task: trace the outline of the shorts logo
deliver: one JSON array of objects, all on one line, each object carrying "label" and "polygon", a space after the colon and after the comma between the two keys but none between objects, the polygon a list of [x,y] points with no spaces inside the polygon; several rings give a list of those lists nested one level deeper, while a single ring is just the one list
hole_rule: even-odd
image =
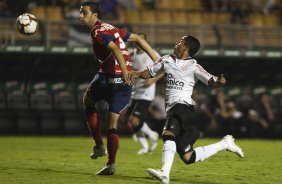
[{"label": "shorts logo", "polygon": [[187,152],[191,149],[191,145],[188,145],[185,149],[184,151]]},{"label": "shorts logo", "polygon": [[109,83],[113,84],[122,83],[123,83],[122,79],[120,78],[109,78]]},{"label": "shorts logo", "polygon": [[136,115],[140,115],[141,113],[142,112],[135,111],[134,115],[135,114]]}]

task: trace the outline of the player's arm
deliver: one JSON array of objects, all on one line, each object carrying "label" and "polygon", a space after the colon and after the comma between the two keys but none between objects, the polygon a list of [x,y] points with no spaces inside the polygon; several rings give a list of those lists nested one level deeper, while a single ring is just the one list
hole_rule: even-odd
[{"label": "player's arm", "polygon": [[113,53],[118,62],[122,72],[122,80],[126,83],[130,84],[130,85],[132,84],[129,79],[128,76],[128,71],[126,65],[126,61],[125,63],[124,57],[121,52],[120,48],[112,41],[110,41],[107,46],[107,48],[111,50]]},{"label": "player's arm", "polygon": [[147,68],[146,70],[142,71],[136,71],[132,72],[132,74],[131,78],[134,79],[136,78],[149,79],[153,77]]},{"label": "player's arm", "polygon": [[149,79],[155,77],[159,77],[161,78],[164,73],[164,66],[162,62],[161,62],[162,60],[160,59],[160,62],[156,63],[152,66],[148,66],[146,70],[142,71],[134,71],[130,73],[129,72],[129,77],[132,83],[133,83],[136,78]]},{"label": "player's arm", "polygon": [[217,76],[213,76],[209,79],[208,83],[210,86],[217,87],[223,86],[226,82],[226,80],[223,74],[221,74]]},{"label": "player's arm", "polygon": [[151,47],[145,39],[140,36],[136,34],[131,33],[127,41],[130,42],[134,42],[136,44],[149,55],[151,59],[155,62],[157,62],[159,59],[160,58]]},{"label": "player's arm", "polygon": [[215,87],[219,87],[224,85],[226,82],[226,81],[225,77],[221,74],[217,76],[212,75],[205,70],[201,65],[197,64],[196,65],[195,74],[196,78],[197,78],[207,85]]},{"label": "player's arm", "polygon": [[147,79],[155,77],[160,75],[164,75],[161,73],[164,73],[164,66],[162,58],[161,60],[160,58],[159,62],[158,62],[151,66],[147,66],[147,69],[143,71],[134,71],[129,73],[129,77],[132,83],[134,83],[135,79],[138,78]]},{"label": "player's arm", "polygon": [[164,72],[161,73],[155,77],[153,78],[147,79],[144,84],[144,87],[148,87],[155,83],[164,77]]}]

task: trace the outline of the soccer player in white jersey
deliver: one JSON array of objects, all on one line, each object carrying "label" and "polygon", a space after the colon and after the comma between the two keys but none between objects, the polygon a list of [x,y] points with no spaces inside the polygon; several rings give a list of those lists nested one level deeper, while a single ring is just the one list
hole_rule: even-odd
[{"label": "soccer player in white jersey", "polygon": [[199,131],[191,125],[194,115],[194,108],[195,102],[191,97],[194,85],[199,80],[209,86],[218,87],[224,85],[226,81],[223,75],[215,76],[207,72],[203,67],[199,65],[195,59],[191,58],[200,49],[200,42],[194,37],[189,35],[184,37],[174,46],[174,55],[166,55],[160,58],[157,63],[146,70],[132,73],[130,77],[133,82],[135,78],[140,77],[145,79],[157,76],[160,72],[165,72],[165,76],[166,86],[165,90],[166,108],[168,118],[165,124],[164,130],[162,135],[164,144],[163,146],[162,165],[161,169],[147,169],[149,175],[165,184],[168,184],[170,179],[170,173],[176,151],[185,164],[191,164],[196,162],[203,161],[213,155],[220,151],[225,150],[233,152],[242,158],[244,155],[242,149],[234,143],[234,139],[232,135],[227,135],[223,138],[219,142],[205,146],[193,148],[194,144],[199,137]]},{"label": "soccer player in white jersey", "polygon": [[[136,153],[140,154],[144,154],[149,153],[154,150],[157,146],[157,142],[159,137],[159,134],[150,128],[147,123],[149,120],[149,116],[148,112],[150,104],[155,97],[156,86],[156,82],[161,79],[164,75],[160,75],[157,77],[145,80],[140,78],[136,79],[132,89],[131,101],[126,115],[128,118],[127,122],[131,124],[133,128],[133,131],[136,136],[138,141],[142,148]],[[133,50],[133,54],[131,56],[131,60],[132,66],[134,70],[145,70],[149,66],[154,64],[153,60],[138,46]],[[146,35],[142,33],[139,33],[139,36],[143,37],[146,41]],[[148,143],[147,136],[151,142],[150,147]],[[161,56],[155,51],[159,58]]]}]

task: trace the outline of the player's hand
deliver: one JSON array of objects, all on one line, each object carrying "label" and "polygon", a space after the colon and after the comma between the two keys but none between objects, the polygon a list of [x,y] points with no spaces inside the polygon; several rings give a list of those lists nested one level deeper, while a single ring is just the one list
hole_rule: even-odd
[{"label": "player's hand", "polygon": [[216,82],[217,86],[221,86],[225,84],[226,82],[226,80],[223,74],[219,74],[221,75],[218,75],[218,78]]},{"label": "player's hand", "polygon": [[136,78],[140,77],[140,75],[141,73],[137,71],[131,71],[133,72],[129,72],[128,75],[131,82],[134,83]]},{"label": "player's hand", "polygon": [[132,84],[133,86],[133,82],[130,80],[129,76],[129,72],[124,72],[122,75],[122,79],[124,83],[131,86]]},{"label": "player's hand", "polygon": [[128,73],[129,80],[133,83],[134,83],[136,78],[137,78],[136,73],[135,71],[132,71]]}]

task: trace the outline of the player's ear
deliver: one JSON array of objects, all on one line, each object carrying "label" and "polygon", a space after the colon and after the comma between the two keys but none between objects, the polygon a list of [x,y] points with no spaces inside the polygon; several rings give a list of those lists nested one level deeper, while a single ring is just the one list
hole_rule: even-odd
[{"label": "player's ear", "polygon": [[98,18],[98,13],[92,13],[92,16],[96,16],[94,17]]},{"label": "player's ear", "polygon": [[183,50],[189,52],[189,46],[187,45],[186,44],[183,48]]},{"label": "player's ear", "polygon": [[185,43],[182,45],[184,45],[183,48],[184,51],[189,51],[189,45]]}]

